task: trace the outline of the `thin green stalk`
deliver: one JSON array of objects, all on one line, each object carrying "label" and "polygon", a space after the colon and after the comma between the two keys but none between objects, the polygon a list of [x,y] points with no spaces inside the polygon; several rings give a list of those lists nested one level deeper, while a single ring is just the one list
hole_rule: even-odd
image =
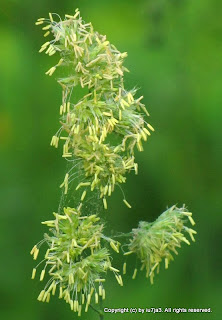
[{"label": "thin green stalk", "polygon": [[89,307],[90,305],[91,309],[97,313],[98,313],[99,317],[100,320],[104,320],[104,317],[102,309],[103,309],[102,306],[102,300],[101,298],[100,305],[100,310],[98,310],[90,304]]},{"label": "thin green stalk", "polygon": [[103,320],[104,319],[103,306],[103,300],[104,299],[100,298],[100,320]]}]

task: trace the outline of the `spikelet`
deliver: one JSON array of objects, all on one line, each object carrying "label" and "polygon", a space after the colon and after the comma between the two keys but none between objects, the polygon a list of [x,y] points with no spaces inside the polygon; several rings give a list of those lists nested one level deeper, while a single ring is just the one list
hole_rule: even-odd
[{"label": "spikelet", "polygon": [[[142,264],[141,270],[146,269],[146,276],[150,278],[152,284],[156,269],[158,273],[160,261],[164,260],[166,270],[168,267],[170,262],[173,258],[172,253],[178,254],[177,249],[181,247],[181,243],[184,242],[190,245],[190,241],[186,238],[188,234],[193,242],[195,240],[193,235],[197,232],[185,225],[188,221],[193,225],[192,213],[188,212],[185,207],[179,208],[172,206],[158,217],[157,220],[151,223],[141,221],[138,228],[132,230],[132,237],[128,246],[129,250],[129,253],[135,253]],[[136,268],[132,278],[135,279],[137,272]],[[123,274],[126,272],[125,266]]]},{"label": "spikelet", "polygon": [[[109,243],[117,252],[120,243],[103,235],[103,225],[99,223],[99,218],[95,215],[81,216],[81,212],[73,208],[66,207],[63,214],[54,213],[55,219],[43,222],[44,225],[49,228],[51,234],[45,233],[44,238],[40,243],[34,246],[30,253],[34,255],[39,251],[39,247],[45,243],[47,245],[45,257],[45,265],[40,274],[40,281],[46,280],[47,284],[38,296],[39,301],[50,302],[50,294],[55,295],[57,286],[59,287],[58,296],[70,304],[70,308],[75,312],[79,312],[80,305],[86,305],[84,309],[88,310],[95,287],[97,288],[100,296],[105,300],[105,291],[103,285],[105,281],[104,277],[109,269],[115,275],[120,271],[111,265],[109,250],[107,248]],[[77,287],[76,299],[72,302],[71,298]],[[32,279],[35,278],[37,266],[32,272]],[[121,276],[118,276],[118,284],[122,286]],[[98,303],[98,295],[96,292],[95,297],[96,303]]]}]

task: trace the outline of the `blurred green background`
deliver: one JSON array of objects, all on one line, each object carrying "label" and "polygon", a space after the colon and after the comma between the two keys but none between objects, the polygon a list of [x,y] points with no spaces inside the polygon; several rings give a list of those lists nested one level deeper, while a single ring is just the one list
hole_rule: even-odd
[{"label": "blurred green background", "polygon": [[[195,243],[188,247],[185,243],[169,270],[161,269],[152,287],[141,272],[135,281],[130,280],[135,265],[130,265],[128,275],[124,278],[125,286],[121,289],[111,277],[106,285],[107,297],[103,306],[112,308],[133,307],[212,308],[212,314],[147,314],[143,315],[123,314],[107,314],[105,319],[158,319],[200,319],[204,320],[221,319],[222,286],[221,275],[221,235],[222,210],[221,193],[222,178],[221,169],[222,145],[221,137],[222,103],[222,2],[218,0],[106,0],[56,1],[1,0],[0,11],[0,72],[1,76],[0,95],[1,190],[0,241],[1,256],[0,271],[0,319],[14,320],[75,319],[68,306],[62,301],[53,298],[49,304],[38,303],[36,298],[41,288],[39,281],[30,281],[31,272],[34,263],[29,253],[32,246],[42,238],[45,228],[39,223],[50,217],[51,212],[57,210],[60,194],[59,186],[65,174],[65,162],[58,151],[49,146],[50,138],[58,129],[58,109],[61,97],[61,90],[55,80],[43,74],[57,58],[37,53],[44,40],[40,30],[34,24],[37,18],[46,16],[50,12],[57,12],[63,17],[65,13],[72,14],[78,6],[85,21],[91,21],[96,29],[107,37],[120,51],[129,53],[126,63],[131,72],[126,75],[126,88],[138,86],[151,115],[150,121],[156,130],[146,145],[143,153],[136,154],[139,164],[139,176],[130,175],[124,189],[127,198],[134,207],[131,211],[122,204],[121,195],[117,190],[109,203],[111,213],[107,214],[108,224],[107,234],[112,230],[128,232],[142,220],[152,221],[168,206],[185,203],[193,213],[198,233]],[[98,319],[97,315],[90,311],[82,319]],[[115,264],[120,266],[123,261],[114,254]]]}]

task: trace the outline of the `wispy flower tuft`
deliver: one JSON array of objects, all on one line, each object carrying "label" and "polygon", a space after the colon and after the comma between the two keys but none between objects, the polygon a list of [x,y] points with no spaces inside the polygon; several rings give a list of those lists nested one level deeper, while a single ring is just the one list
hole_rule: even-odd
[{"label": "wispy flower tuft", "polygon": [[[137,89],[127,90],[124,85],[124,73],[129,71],[124,66],[124,61],[127,56],[126,52],[122,53],[102,35],[95,31],[91,23],[84,23],[78,8],[74,15],[66,15],[64,21],[56,15],[50,15],[50,19],[40,18],[36,24],[40,25],[44,24],[43,31],[47,30],[44,36],[52,35],[52,39],[42,45],[39,52],[44,52],[50,56],[59,53],[60,60],[45,73],[51,76],[60,69],[58,83],[63,87],[62,102],[59,110],[61,127],[52,139],[51,144],[57,148],[61,139],[63,143],[63,157],[68,159],[73,158],[78,158],[78,168],[84,178],[77,188],[84,187],[83,193],[80,200],[84,202],[87,191],[99,190],[104,208],[108,208],[107,197],[111,196],[116,186],[126,182],[126,172],[134,171],[138,174],[138,166],[135,161],[134,150],[144,151],[142,141],[146,141],[154,130],[152,126],[145,121],[142,111],[149,115],[141,101],[143,97],[136,98]],[[88,93],[83,96],[76,104],[73,99],[73,89],[77,86],[88,89]],[[74,178],[71,169],[70,174],[66,175],[64,181],[61,185],[66,195]],[[124,198],[124,202],[129,209],[131,205]],[[63,130],[64,135],[60,136]]]},{"label": "wispy flower tuft", "polygon": [[[70,208],[64,208],[64,214],[60,214],[54,213],[55,219],[43,222],[49,229],[50,233],[46,233],[43,240],[33,247],[31,253],[36,261],[41,246],[46,243],[46,250],[44,254],[44,258],[33,270],[31,278],[33,279],[38,275],[41,282],[47,279],[43,289],[38,296],[38,300],[44,302],[49,302],[51,295],[55,295],[56,291],[59,297],[69,303],[72,310],[80,314],[84,304],[84,310],[87,311],[93,295],[97,304],[100,295],[105,300],[105,292],[104,285],[106,273],[111,270],[120,286],[123,285],[122,279],[119,274],[119,270],[113,267],[111,263],[110,256],[109,247],[118,252],[120,243],[103,235],[103,225],[99,222],[100,218],[95,215],[81,216],[80,211]],[[38,274],[39,269],[41,270]]]},{"label": "wispy flower tuft", "polygon": [[[167,269],[170,261],[174,259],[172,253],[178,254],[177,249],[181,247],[181,243],[184,242],[190,245],[190,242],[187,238],[188,235],[192,241],[195,241],[194,236],[197,232],[191,228],[190,228],[185,225],[189,221],[193,227],[195,223],[192,217],[192,213],[188,212],[185,207],[179,208],[172,206],[158,217],[157,220],[152,223],[141,221],[139,224],[138,228],[132,230],[132,237],[128,246],[129,251],[124,254],[127,255],[135,253],[137,257],[142,263],[141,270],[146,269],[146,277],[150,278],[152,284],[155,272],[155,271],[159,272],[159,267],[162,260],[165,260],[165,268]],[[133,279],[136,277],[137,269],[134,270]],[[124,272],[126,269],[126,265],[124,265]]]}]

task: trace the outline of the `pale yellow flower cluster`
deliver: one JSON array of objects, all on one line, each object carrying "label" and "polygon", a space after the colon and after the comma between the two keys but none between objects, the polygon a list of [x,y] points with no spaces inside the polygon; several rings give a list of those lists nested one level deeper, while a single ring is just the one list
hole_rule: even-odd
[{"label": "pale yellow flower cluster", "polygon": [[[185,237],[185,233],[189,235],[192,241],[195,241],[194,236],[197,232],[194,230],[185,226],[185,223],[189,220],[193,227],[195,223],[192,217],[192,213],[188,212],[185,207],[179,208],[173,206],[160,215],[157,220],[151,223],[141,221],[138,228],[132,230],[132,237],[128,246],[129,251],[125,253],[126,256],[135,253],[142,265],[140,270],[146,269],[146,278],[150,277],[150,282],[153,283],[153,279],[156,270],[158,274],[161,261],[165,260],[165,268],[167,269],[170,261],[173,260],[172,253],[178,254],[177,248],[181,248],[181,243],[184,242],[190,245],[189,240]],[[136,268],[132,278],[135,279],[137,272]],[[126,269],[126,265],[124,263],[124,270]]]},{"label": "pale yellow flower cluster", "polygon": [[[79,201],[83,201],[89,191],[99,190],[101,198],[105,209],[107,209],[107,197],[111,196],[116,186],[126,182],[125,174],[132,170],[138,173],[138,166],[135,161],[134,150],[136,146],[139,151],[143,151],[142,141],[146,141],[154,130],[152,126],[144,120],[143,111],[148,115],[145,107],[141,102],[143,97],[135,98],[136,90],[127,90],[124,86],[124,72],[128,70],[122,65],[128,53],[121,53],[102,35],[95,31],[90,23],[86,23],[82,20],[78,8],[74,15],[66,15],[65,20],[54,21],[51,14],[49,19],[40,18],[35,24],[39,25],[46,24],[42,29],[47,31],[44,36],[52,35],[53,39],[43,44],[39,52],[45,52],[50,56],[57,52],[61,55],[59,62],[45,73],[50,76],[60,67],[63,76],[58,79],[63,89],[62,102],[60,109],[60,122],[62,126],[59,131],[52,139],[51,144],[57,148],[59,144],[59,140],[63,140],[63,156],[69,160],[78,159],[78,169],[82,176],[82,181],[76,188],[85,187]],[[73,180],[73,170],[77,170],[75,164],[66,174],[62,186],[66,195]],[[74,103],[73,94],[77,85],[90,91],[84,95],[78,102]],[[124,202],[129,208],[131,207],[124,197]],[[62,129],[67,135],[61,136]]]},{"label": "pale yellow flower cluster", "polygon": [[31,253],[35,261],[38,257],[40,247],[44,244],[48,245],[43,260],[32,270],[32,280],[36,277],[37,269],[42,265],[44,265],[39,277],[40,281],[43,281],[47,271],[49,279],[44,288],[40,293],[38,297],[38,301],[46,302],[50,302],[50,297],[55,295],[57,290],[60,299],[64,299],[70,306],[70,308],[80,316],[83,308],[87,312],[92,299],[96,305],[100,298],[105,300],[105,291],[104,284],[105,280],[102,276],[106,276],[107,271],[111,271],[114,275],[119,285],[123,286],[123,281],[118,269],[114,268],[111,263],[109,251],[105,245],[108,244],[114,251],[119,252],[120,243],[103,235],[103,225],[99,223],[100,218],[95,215],[82,216],[78,210],[69,207],[65,209],[63,214],[54,213],[55,219],[43,222],[49,229],[50,234],[45,234],[44,239],[32,248]]}]

